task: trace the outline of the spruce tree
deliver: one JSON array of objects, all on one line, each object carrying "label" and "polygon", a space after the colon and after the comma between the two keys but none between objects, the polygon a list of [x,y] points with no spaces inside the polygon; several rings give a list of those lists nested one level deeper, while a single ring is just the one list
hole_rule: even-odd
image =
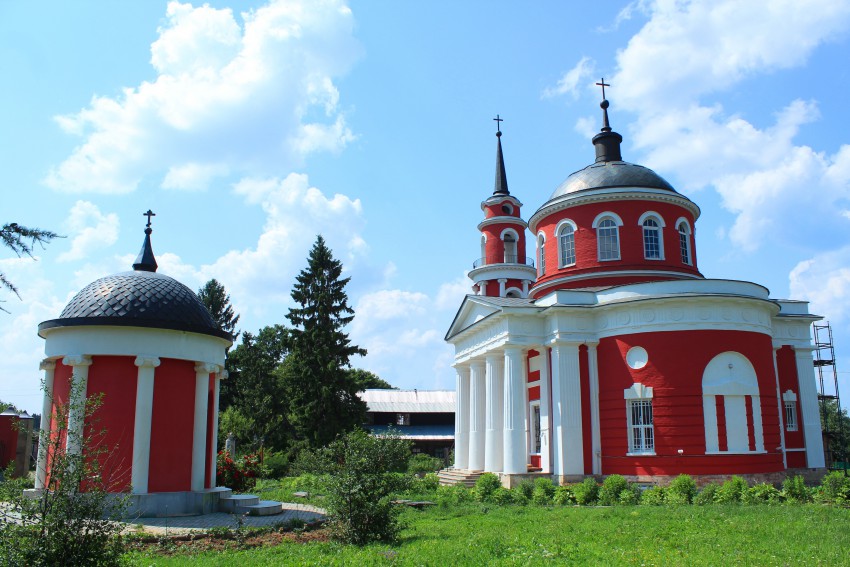
[{"label": "spruce tree", "polygon": [[235,330],[240,317],[235,313],[230,302],[230,296],[226,292],[225,287],[215,279],[210,279],[202,288],[198,290],[198,297],[210,312],[218,328],[232,335],[235,344],[240,332]]},{"label": "spruce tree", "polygon": [[[37,244],[43,247],[54,238],[63,238],[52,231],[35,228],[30,228],[13,223],[9,223],[0,227],[0,244],[12,250],[19,257],[25,255],[32,257],[33,247]],[[11,281],[7,279],[3,272],[0,272],[0,289],[5,289],[14,293],[20,297],[17,287]],[[0,307],[0,311],[8,311]]]},{"label": "spruce tree", "polygon": [[359,386],[349,372],[351,356],[367,354],[365,350],[351,343],[344,329],[353,319],[354,313],[348,302],[345,287],[351,278],[341,278],[342,264],[333,257],[322,236],[318,236],[308,258],[308,267],[299,273],[291,295],[297,306],[289,310],[288,318],[293,327],[290,331],[290,352],[279,371],[286,388],[289,405],[289,420],[297,437],[313,448],[326,445],[339,434],[363,423],[366,405],[357,395]]}]

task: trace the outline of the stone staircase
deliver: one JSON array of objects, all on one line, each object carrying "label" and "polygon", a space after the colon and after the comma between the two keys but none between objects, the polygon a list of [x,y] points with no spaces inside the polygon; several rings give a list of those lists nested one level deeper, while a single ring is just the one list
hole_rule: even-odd
[{"label": "stone staircase", "polygon": [[478,471],[473,471],[450,468],[440,470],[437,474],[440,480],[440,485],[447,485],[462,484],[469,488],[473,487],[478,479],[484,472]]},{"label": "stone staircase", "polygon": [[258,496],[247,494],[242,494],[236,495],[231,494],[227,495],[222,495],[219,500],[218,511],[233,514],[247,514],[253,516],[264,516],[275,515],[281,513],[283,509],[281,502],[266,500],[261,500]]}]

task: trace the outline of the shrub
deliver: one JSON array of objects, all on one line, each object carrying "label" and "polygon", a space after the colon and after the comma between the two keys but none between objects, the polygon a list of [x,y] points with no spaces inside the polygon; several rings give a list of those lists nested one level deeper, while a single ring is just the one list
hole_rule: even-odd
[{"label": "shrub", "polygon": [[620,494],[618,498],[618,503],[621,505],[636,505],[640,502],[641,494],[640,489],[635,486],[631,486],[623,490]]},{"label": "shrub", "polygon": [[514,497],[512,491],[504,487],[500,486],[492,493],[491,498],[494,503],[501,505],[505,505],[510,504],[514,502]]},{"label": "shrub", "polygon": [[396,519],[400,510],[391,504],[391,493],[405,487],[405,474],[394,474],[405,470],[410,456],[410,442],[395,436],[372,436],[362,430],[356,430],[339,437],[317,453],[317,462],[327,474],[325,507],[328,513],[328,523],[334,538],[351,544],[362,545],[375,541],[394,541],[400,528]]},{"label": "shrub", "polygon": [[739,476],[735,475],[726,481],[718,488],[714,499],[719,503],[724,504],[736,504],[742,502],[743,496],[749,487],[745,479]]},{"label": "shrub", "polygon": [[261,477],[263,472],[263,467],[260,463],[258,456],[254,454],[250,454],[235,458],[226,451],[222,451],[218,453],[217,462],[217,486],[225,486],[230,488],[235,492],[245,492],[250,490],[255,486],[257,478]]},{"label": "shrub", "polygon": [[834,471],[823,477],[821,484],[820,494],[823,501],[837,503],[843,503],[850,500],[850,477],[848,477],[841,471]]},{"label": "shrub", "polygon": [[408,473],[412,474],[421,475],[438,471],[443,467],[443,459],[432,457],[424,453],[417,453],[411,457],[408,463]]},{"label": "shrub", "polygon": [[464,486],[459,484],[454,485],[439,486],[436,493],[437,504],[443,507],[452,506],[471,501],[473,497],[472,491]]},{"label": "shrub", "polygon": [[664,489],[659,486],[653,486],[648,488],[642,492],[640,500],[641,505],[659,506],[664,504]]},{"label": "shrub", "polygon": [[287,475],[289,471],[289,460],[285,454],[281,452],[274,452],[270,451],[265,453],[262,464],[264,468],[264,478],[277,479],[281,478]]},{"label": "shrub", "polygon": [[804,478],[798,475],[793,477],[786,477],[783,483],[782,495],[787,501],[794,502],[803,503],[812,501],[812,492],[810,488],[806,486]]},{"label": "shrub", "polygon": [[491,473],[483,473],[476,481],[473,491],[476,500],[483,502],[490,500],[492,494],[497,488],[501,486],[501,482],[497,474]]},{"label": "shrub", "polygon": [[624,477],[618,474],[612,474],[605,478],[599,491],[598,497],[600,504],[608,506],[618,504],[620,493],[629,488],[629,483]]},{"label": "shrub", "polygon": [[557,486],[554,491],[553,502],[557,505],[573,505],[577,503],[575,496],[571,487],[565,486]]},{"label": "shrub", "polygon": [[572,486],[572,490],[577,503],[584,506],[588,505],[592,505],[596,503],[598,496],[599,487],[595,479],[589,477],[584,479],[581,483]]},{"label": "shrub", "polygon": [[715,483],[709,483],[695,496],[693,502],[697,505],[705,505],[714,504],[719,485]]},{"label": "shrub", "polygon": [[743,495],[743,502],[746,504],[777,504],[781,502],[781,492],[771,484],[767,483],[759,483],[749,488]]},{"label": "shrub", "polygon": [[[511,489],[512,499],[513,503],[523,506],[528,505],[530,498],[524,490],[523,490],[518,486]],[[532,496],[533,494],[533,488],[532,490]]]},{"label": "shrub", "polygon": [[433,492],[437,490],[440,485],[440,480],[437,474],[433,473],[427,473],[420,481],[418,486],[424,491],[429,492]]},{"label": "shrub", "polygon": [[532,503],[539,505],[548,505],[552,504],[555,491],[555,486],[549,478],[536,478],[534,481],[534,488],[532,494]]},{"label": "shrub", "polygon": [[665,501],[669,504],[691,504],[697,494],[697,490],[696,483],[690,475],[684,474],[680,474],[672,481],[665,491]]},{"label": "shrub", "polygon": [[522,479],[513,490],[517,492],[522,494],[522,495],[526,501],[531,500],[533,493],[535,487],[534,482],[529,479]]}]

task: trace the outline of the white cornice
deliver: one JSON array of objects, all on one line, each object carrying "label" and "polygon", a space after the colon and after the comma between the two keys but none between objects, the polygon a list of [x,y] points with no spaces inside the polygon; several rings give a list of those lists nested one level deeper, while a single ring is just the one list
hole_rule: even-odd
[{"label": "white cornice", "polygon": [[537,271],[534,267],[522,264],[498,263],[494,263],[475,268],[468,273],[468,277],[476,283],[483,280],[492,280],[502,278],[534,281],[536,279]]},{"label": "white cornice", "polygon": [[686,272],[658,270],[619,270],[615,271],[597,271],[578,274],[571,276],[565,276],[547,281],[541,284],[537,284],[528,291],[531,296],[534,292],[544,290],[555,285],[582,280],[613,276],[614,277],[653,276],[659,276],[667,278],[695,279],[700,280],[705,279],[699,274],[694,274]]},{"label": "white cornice", "polygon": [[507,216],[496,216],[487,218],[480,222],[477,228],[480,230],[484,227],[495,224],[509,224],[519,226],[525,228],[528,226],[526,222],[519,217]]},{"label": "white cornice", "polygon": [[685,196],[667,190],[646,188],[606,188],[591,190],[586,190],[562,196],[546,203],[529,218],[528,225],[534,234],[537,230],[537,225],[541,219],[555,212],[576,206],[592,203],[601,202],[635,200],[672,203],[687,209],[693,214],[695,221],[700,215],[700,208]]}]

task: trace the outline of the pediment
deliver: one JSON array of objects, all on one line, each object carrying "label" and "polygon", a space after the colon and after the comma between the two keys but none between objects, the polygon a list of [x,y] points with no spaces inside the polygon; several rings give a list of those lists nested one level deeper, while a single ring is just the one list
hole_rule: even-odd
[{"label": "pediment", "polygon": [[491,304],[472,295],[467,295],[464,299],[445,337],[447,341],[452,337],[478,323],[478,322],[502,311],[500,307]]}]

